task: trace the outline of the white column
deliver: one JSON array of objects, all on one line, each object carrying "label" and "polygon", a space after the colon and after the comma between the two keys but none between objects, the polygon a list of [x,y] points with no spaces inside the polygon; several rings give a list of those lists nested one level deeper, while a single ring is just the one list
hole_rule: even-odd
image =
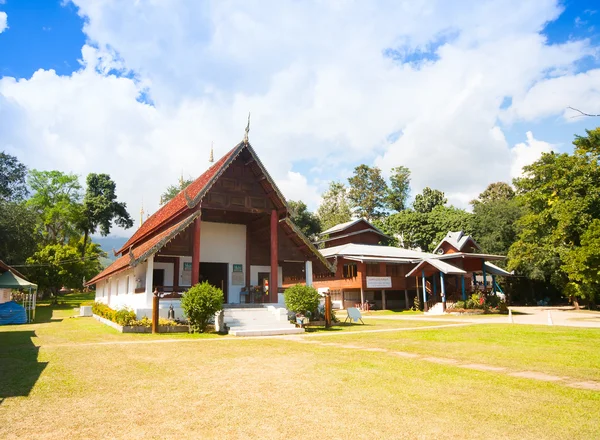
[{"label": "white column", "polygon": [[306,286],[312,286],[313,284],[313,274],[312,261],[308,260],[305,263],[305,276]]},{"label": "white column", "polygon": [[154,254],[147,258],[146,277],[145,289],[146,293],[146,304],[151,307],[153,294],[152,290],[153,278],[153,272]]}]

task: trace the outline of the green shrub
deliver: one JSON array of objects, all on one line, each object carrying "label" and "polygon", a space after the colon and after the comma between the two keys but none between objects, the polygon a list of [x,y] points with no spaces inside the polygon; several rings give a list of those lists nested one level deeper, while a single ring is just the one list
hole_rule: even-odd
[{"label": "green shrub", "polygon": [[100,316],[111,321],[115,322],[115,311],[106,305],[106,304],[98,302],[95,302],[93,306],[92,305],[92,310],[93,314]]},{"label": "green shrub", "polygon": [[199,332],[204,332],[213,319],[215,314],[222,309],[223,303],[223,291],[211,285],[207,282],[203,282],[192,287],[184,294],[181,300],[181,306],[187,317],[193,330]]},{"label": "green shrub", "polygon": [[452,307],[452,308],[459,309],[464,309],[466,308],[466,304],[465,301],[457,301]]},{"label": "green shrub", "polygon": [[136,313],[130,309],[124,308],[114,312],[114,321],[118,324],[122,326],[128,326],[133,325],[137,319]]},{"label": "green shrub", "polygon": [[420,311],[421,309],[421,304],[420,299],[418,294],[417,294],[414,299],[412,310],[415,311]]},{"label": "green shrub", "polygon": [[[136,320],[134,321],[130,324],[128,325],[136,326],[151,327],[152,323],[152,320],[146,316],[145,316],[140,320]],[[178,324],[175,321],[164,318],[159,318],[159,326],[174,326]]]},{"label": "green shrub", "polygon": [[311,314],[315,313],[318,308],[320,300],[320,296],[317,290],[314,287],[297,284],[287,289],[284,294],[286,308],[294,313]]}]

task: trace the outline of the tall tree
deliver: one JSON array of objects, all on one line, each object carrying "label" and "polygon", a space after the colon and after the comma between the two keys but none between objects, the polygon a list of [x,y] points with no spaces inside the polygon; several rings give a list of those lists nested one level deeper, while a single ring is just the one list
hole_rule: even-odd
[{"label": "tall tree", "polygon": [[386,202],[387,202],[387,206],[390,210],[398,212],[405,210],[407,207],[407,202],[410,191],[410,171],[407,167],[399,166],[391,169],[390,184],[388,188]]},{"label": "tall tree", "polygon": [[321,226],[324,231],[338,224],[350,221],[352,218],[352,214],[348,202],[347,189],[343,183],[339,182],[330,182],[329,189],[322,195],[322,201],[317,211],[317,215],[320,220]]},{"label": "tall tree", "polygon": [[160,204],[163,205],[172,199],[181,191],[191,184],[194,181],[191,179],[184,179],[182,175],[177,185],[169,185],[161,196],[160,200]]},{"label": "tall tree", "polygon": [[77,176],[72,174],[66,174],[59,171],[43,171],[31,170],[28,177],[28,181],[33,193],[27,204],[36,212],[38,219],[38,229],[46,244],[59,243],[64,243],[72,236],[80,236],[78,231],[82,220],[81,187]]},{"label": "tall tree", "polygon": [[386,203],[387,185],[381,174],[381,170],[376,167],[371,167],[364,164],[355,167],[353,176],[348,179],[349,187],[348,197],[351,206],[357,216],[365,218],[370,221],[381,216]]},{"label": "tall tree", "polygon": [[0,156],[0,200],[9,201],[18,201],[23,199],[28,193],[26,182],[27,169],[23,164],[19,162],[17,158],[1,151]]},{"label": "tall tree", "polygon": [[[478,199],[472,201],[473,211],[473,235],[485,253],[506,255],[510,247],[517,239],[517,230],[516,223],[523,214],[523,210],[515,197],[515,192],[509,185],[503,182],[491,183],[479,196]],[[503,261],[498,263],[502,265]]]},{"label": "tall tree", "polygon": [[552,152],[543,154],[539,160],[524,168],[525,176],[514,181],[520,202],[524,205],[526,212],[518,223],[519,230],[518,239],[510,248],[509,257],[509,267],[515,269],[531,278],[549,282],[561,291],[568,292],[574,301],[580,296],[592,301],[598,292],[589,292],[588,287],[592,285],[585,277],[586,272],[576,272],[571,266],[569,259],[578,255],[581,247],[585,247],[585,243],[594,242],[594,220],[600,218],[600,128],[587,132],[587,136],[575,138],[575,150],[573,154]]},{"label": "tall tree", "polygon": [[83,215],[80,224],[81,229],[84,234],[82,250],[82,257],[85,256],[87,242],[89,235],[95,233],[99,230],[102,236],[107,236],[110,232],[113,222],[122,228],[127,229],[133,226],[133,221],[126,209],[126,204],[122,202],[117,201],[116,188],[116,184],[108,174],[101,174],[91,173],[87,176],[86,183],[87,183],[86,192],[83,201]]},{"label": "tall tree", "polygon": [[0,201],[0,259],[8,264],[17,264],[24,263],[26,259],[35,252],[38,242],[39,237],[36,233],[36,216],[33,210],[28,207],[23,201],[19,202]]},{"label": "tall tree", "polygon": [[321,225],[319,219],[316,215],[309,211],[305,203],[301,201],[293,201],[288,201],[288,205],[291,211],[291,215],[290,217],[293,223],[312,241],[316,239],[318,234],[321,232]]},{"label": "tall tree", "polygon": [[443,192],[438,190],[425,187],[421,194],[417,194],[413,203],[413,207],[415,211],[423,213],[427,213],[432,211],[436,206],[442,206],[446,204],[447,200]]}]

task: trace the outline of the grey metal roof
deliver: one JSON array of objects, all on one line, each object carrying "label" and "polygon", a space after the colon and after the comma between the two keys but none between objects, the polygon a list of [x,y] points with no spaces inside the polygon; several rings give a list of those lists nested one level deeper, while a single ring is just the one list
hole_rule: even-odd
[{"label": "grey metal roof", "polygon": [[399,258],[413,260],[421,260],[424,258],[435,257],[433,254],[412,250],[390,246],[377,245],[357,244],[350,243],[322,249],[320,249],[321,254],[326,257],[343,256],[368,257]]},{"label": "grey metal roof", "polygon": [[369,225],[375,232],[386,237],[388,236],[380,230],[365,219],[364,218],[360,218],[354,220],[336,225],[320,233],[319,235],[325,235],[333,233],[342,231],[360,222],[363,222]]},{"label": "grey metal roof", "polygon": [[430,258],[432,259],[426,259],[422,261],[414,268],[410,272],[406,274],[406,278],[407,277],[411,276],[418,272],[423,265],[428,264],[434,267],[445,274],[466,274],[467,272],[457,267],[443,261],[438,260],[440,259]]},{"label": "grey metal roof", "polygon": [[477,249],[481,249],[478,244],[470,235],[466,235],[463,231],[458,231],[454,232],[450,231],[442,241],[441,241],[433,251],[435,254],[444,242],[449,243],[460,252],[467,243],[467,242],[471,241]]}]

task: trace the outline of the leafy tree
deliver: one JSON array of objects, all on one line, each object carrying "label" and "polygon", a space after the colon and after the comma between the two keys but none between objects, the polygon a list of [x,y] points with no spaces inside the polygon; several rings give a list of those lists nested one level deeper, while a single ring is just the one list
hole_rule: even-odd
[{"label": "leafy tree", "polygon": [[574,297],[588,298],[594,307],[600,292],[600,219],[594,219],[581,237],[581,245],[569,251],[566,257],[563,267],[570,281],[566,287],[567,294]]},{"label": "leafy tree", "polygon": [[42,247],[30,257],[27,260],[28,267],[26,269],[27,274],[36,281],[40,290],[49,292],[56,298],[62,286],[70,288],[81,288],[84,279],[89,280],[100,271],[99,257],[106,255],[97,243],[87,243],[86,259],[80,257],[83,240],[77,241],[73,240],[65,244],[61,243],[49,244]]},{"label": "leafy tree", "polygon": [[36,216],[32,209],[27,206],[25,202],[10,202],[0,200],[0,259],[9,264],[17,264],[24,263],[28,257],[35,252],[39,238],[36,233]]},{"label": "leafy tree", "polygon": [[290,217],[293,223],[308,237],[312,240],[316,239],[316,237],[321,231],[321,225],[318,217],[309,211],[305,203],[301,201],[290,201],[287,202],[291,212]]},{"label": "leafy tree", "polygon": [[524,213],[516,198],[514,190],[507,184],[503,182],[491,183],[479,196],[478,199],[472,201],[473,211],[472,223],[473,227],[473,235],[485,253],[506,255],[510,247],[517,239],[517,230],[516,223]]},{"label": "leafy tree", "polygon": [[388,209],[398,212],[405,210],[407,207],[407,201],[410,191],[410,171],[407,167],[399,166],[391,169],[390,184],[388,188],[386,201]]},{"label": "leafy tree", "polygon": [[208,326],[214,317],[216,313],[222,309],[223,301],[223,291],[205,281],[190,288],[183,296],[181,300],[181,306],[189,320],[194,331],[201,332],[205,332]]},{"label": "leafy tree", "polygon": [[413,207],[415,211],[422,213],[426,213],[430,212],[437,206],[442,206],[446,204],[447,200],[443,192],[438,190],[432,189],[428,187],[425,187],[421,194],[417,194],[413,203]]},{"label": "leafy tree", "polygon": [[172,199],[181,191],[191,184],[193,181],[193,179],[184,179],[182,175],[177,185],[169,185],[165,191],[161,196],[160,200],[160,204],[163,205]]},{"label": "leafy tree", "polygon": [[352,214],[349,206],[347,194],[347,189],[343,183],[339,182],[330,182],[329,189],[322,195],[322,202],[317,211],[317,215],[320,220],[321,226],[324,231],[338,224],[350,221],[352,217]]},{"label": "leafy tree", "polygon": [[27,169],[23,164],[19,162],[17,158],[1,151],[0,156],[0,200],[7,201],[18,201],[23,199],[28,193],[26,182]]},{"label": "leafy tree", "polygon": [[[80,226],[84,234],[83,244],[87,243],[89,235],[95,233],[99,228],[101,235],[106,236],[110,233],[113,221],[117,225],[126,229],[133,226],[133,221],[126,209],[126,203],[116,201],[116,185],[108,174],[100,174],[90,173],[87,177],[86,181],[87,185],[86,192],[83,201],[83,215],[80,224]],[[86,246],[82,246],[82,257],[85,256]]]},{"label": "leafy tree", "polygon": [[524,168],[525,176],[514,181],[519,199],[526,211],[518,223],[519,230],[518,239],[511,247],[509,253],[509,268],[514,269],[533,279],[546,281],[569,295],[575,303],[577,297],[592,299],[590,289],[593,285],[588,272],[574,270],[569,262],[569,258],[577,258],[585,261],[589,253],[580,247],[586,247],[585,243],[593,242],[595,220],[600,218],[600,136],[600,128],[588,132],[586,137],[577,136],[574,142],[575,148],[574,154],[547,152],[536,162]]},{"label": "leafy tree", "polygon": [[462,230],[470,234],[472,230],[472,214],[458,208],[437,205],[431,212],[424,213],[413,210],[405,210],[380,220],[377,224],[383,232],[396,238],[401,247],[412,249],[419,248],[424,251],[431,252],[449,231]]},{"label": "leafy tree", "polygon": [[359,217],[363,217],[370,221],[377,218],[381,217],[386,204],[386,198],[388,191],[387,185],[381,174],[381,170],[376,167],[371,167],[363,164],[358,166],[354,169],[354,175],[348,179],[349,187],[348,197],[351,206]]},{"label": "leafy tree", "polygon": [[33,170],[29,173],[28,182],[33,194],[26,204],[35,211],[38,218],[38,230],[46,244],[63,244],[71,237],[80,235],[78,231],[82,220],[81,189],[77,175],[63,173],[59,171],[41,171]]}]

